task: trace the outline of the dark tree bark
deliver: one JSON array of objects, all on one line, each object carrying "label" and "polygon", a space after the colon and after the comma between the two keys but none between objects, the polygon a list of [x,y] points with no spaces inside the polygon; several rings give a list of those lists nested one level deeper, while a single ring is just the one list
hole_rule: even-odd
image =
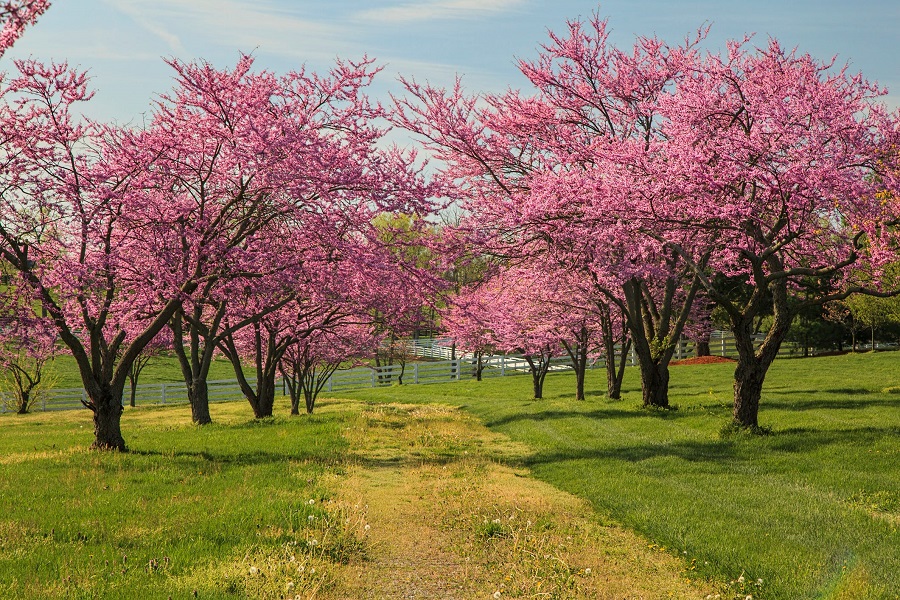
[{"label": "dark tree bark", "polygon": [[95,441],[91,444],[91,449],[126,451],[127,449],[121,430],[120,422],[123,410],[122,401],[122,395],[123,389],[121,388],[116,391],[108,389],[102,391],[96,396],[92,396],[90,400],[93,407],[93,417]]},{"label": "dark tree bark", "polygon": [[225,335],[219,347],[232,364],[237,380],[257,419],[271,417],[273,414],[278,366],[287,348],[296,339],[289,336],[277,340],[274,332],[263,335],[263,326],[257,322],[250,325],[254,331],[254,359],[256,374],[256,384],[254,389],[246,377],[240,355],[232,335]]},{"label": "dark tree bark", "polygon": [[[607,394],[610,399],[621,399],[621,387],[628,354],[631,348],[631,341],[627,334],[627,327],[624,322],[619,324],[613,323],[611,306],[607,303],[596,302],[601,324],[601,332],[605,357],[605,367],[607,378]],[[621,349],[618,362],[616,360],[616,345],[619,341]]]},{"label": "dark tree bark", "polygon": [[619,357],[618,368],[614,370],[612,367],[616,364],[612,360],[607,367],[607,374],[608,394],[611,399],[620,399],[622,384],[624,378],[624,374],[629,352],[631,347],[631,339],[626,339],[622,346],[622,351]]},{"label": "dark tree bark", "polygon": [[576,400],[585,400],[585,378],[587,367],[587,358],[590,333],[586,326],[584,326],[575,334],[573,343],[563,340],[563,345],[568,355],[576,376]]},{"label": "dark tree bark", "polygon": [[[643,405],[649,407],[669,408],[668,392],[669,377],[668,367],[690,312],[694,298],[700,286],[700,280],[693,276],[686,290],[679,290],[679,278],[671,277],[665,280],[662,291],[654,295],[646,282],[634,279],[628,281],[623,285],[624,311],[641,374]],[[672,265],[676,262],[673,256]]]},{"label": "dark tree bark", "polygon": [[144,368],[149,364],[157,350],[144,350],[133,363],[128,375],[130,396],[129,406],[136,407],[136,395],[139,378]]},{"label": "dark tree bark", "polygon": [[526,354],[523,357],[528,363],[533,385],[534,399],[540,399],[543,397],[543,389],[544,381],[550,365],[550,352],[548,348],[544,348],[538,355]]},{"label": "dark tree bark", "polygon": [[[293,299],[292,294],[288,294],[258,313],[231,324],[223,325],[228,305],[225,301],[209,301],[205,304],[196,304],[188,311],[179,311],[172,319],[170,325],[173,331],[174,349],[179,361],[191,408],[192,420],[195,424],[204,425],[212,422],[209,404],[208,379],[216,348],[223,348],[223,340],[239,330],[261,320],[270,313],[281,308]],[[213,279],[206,283],[205,296],[209,295],[217,280]],[[184,342],[184,323],[187,323],[188,346],[186,350]],[[204,315],[204,307],[209,309]]]},{"label": "dark tree bark", "polygon": [[483,350],[474,352],[475,357],[475,361],[473,364],[473,375],[477,381],[482,381],[483,372],[484,368],[483,355]]},{"label": "dark tree bark", "polygon": [[738,353],[738,363],[735,368],[734,387],[733,421],[736,426],[746,429],[758,428],[758,415],[762,389],[768,369],[776,357],[780,347],[786,337],[794,314],[788,307],[786,290],[774,290],[773,296],[778,298],[772,303],[775,309],[772,326],[763,342],[756,349],[752,332],[752,319],[744,319],[732,323],[732,328]]},{"label": "dark tree bark", "polygon": [[[215,308],[213,316],[208,322],[203,322],[203,305],[196,305],[190,309],[189,314],[181,311],[174,316],[170,325],[173,331],[173,345],[185,382],[193,423],[200,425],[208,424],[212,422],[209,406],[208,385],[208,377],[220,333],[219,329],[226,310],[225,302],[220,302]],[[188,348],[185,349],[183,324],[187,321]]]}]

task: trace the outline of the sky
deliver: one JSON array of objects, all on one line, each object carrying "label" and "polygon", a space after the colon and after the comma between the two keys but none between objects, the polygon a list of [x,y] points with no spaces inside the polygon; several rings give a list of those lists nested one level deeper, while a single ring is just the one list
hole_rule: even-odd
[{"label": "sky", "polygon": [[172,70],[162,59],[206,60],[219,67],[233,67],[241,52],[254,55],[258,67],[283,73],[303,65],[315,71],[326,72],[337,58],[356,59],[368,54],[385,67],[370,92],[378,99],[388,100],[390,93],[402,93],[397,75],[449,86],[458,74],[469,91],[500,92],[509,87],[527,89],[528,85],[516,67],[516,59],[534,59],[551,31],[563,32],[567,19],[590,16],[594,11],[609,19],[612,43],[629,48],[637,35],[654,35],[676,43],[708,23],[712,28],[704,47],[718,53],[728,40],[755,34],[752,42],[764,46],[770,36],[823,60],[836,55],[839,62],[890,89],[885,104],[900,109],[900,0],[608,0],[600,4],[585,0],[57,0],[2,60],[1,70],[9,69],[14,58],[66,61],[90,72],[96,95],[84,112],[94,118],[125,124],[140,123],[155,97],[172,87]]}]

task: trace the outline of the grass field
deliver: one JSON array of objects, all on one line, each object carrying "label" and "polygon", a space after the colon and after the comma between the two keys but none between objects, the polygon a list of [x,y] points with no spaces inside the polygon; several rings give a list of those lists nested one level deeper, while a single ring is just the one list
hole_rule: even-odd
[{"label": "grass field", "polygon": [[279,598],[332,600],[347,599],[538,597],[559,600],[646,598],[702,599],[713,590],[693,577],[676,557],[662,556],[628,530],[599,521],[587,503],[502,464],[520,461],[530,450],[486,429],[464,411],[440,405],[367,404],[349,400],[324,401],[319,415],[251,421],[245,403],[216,404],[216,424],[200,428],[189,425],[186,407],[137,408],[126,414],[130,454],[98,453],[85,450],[90,440],[85,412],[0,416],[0,598],[34,599]]},{"label": "grass field", "polygon": [[595,390],[584,403],[573,401],[573,378],[568,375],[549,375],[543,401],[528,400],[530,381],[525,377],[437,386],[358,391],[348,395],[369,400],[435,402],[464,406],[492,429],[528,446],[532,452],[519,463],[541,479],[590,501],[597,512],[642,534],[667,553],[681,555],[699,574],[723,585],[731,597],[798,599],[900,598],[900,352],[776,361],[764,390],[760,422],[773,429],[771,436],[721,436],[720,431],[730,418],[731,364],[672,367],[671,398],[678,410],[654,413],[641,409],[637,373],[630,371],[623,400],[613,402],[603,397],[599,371],[589,375],[588,390]]},{"label": "grass field", "polygon": [[214,426],[190,426],[187,407],[130,409],[122,419],[131,454],[92,454],[89,413],[83,412],[0,416],[0,598],[191,598],[307,598],[404,597],[411,590],[431,590],[432,597],[487,598],[496,590],[511,598],[703,598],[717,594],[730,599],[897,599],[900,591],[900,352],[776,361],[764,391],[760,422],[773,430],[764,437],[720,434],[730,414],[730,365],[673,366],[671,396],[678,410],[654,412],[641,409],[636,372],[628,372],[622,401],[603,397],[600,371],[589,374],[587,402],[576,402],[571,374],[549,375],[543,401],[531,400],[529,377],[357,391],[322,401],[319,415],[252,422],[246,402],[214,405]]}]

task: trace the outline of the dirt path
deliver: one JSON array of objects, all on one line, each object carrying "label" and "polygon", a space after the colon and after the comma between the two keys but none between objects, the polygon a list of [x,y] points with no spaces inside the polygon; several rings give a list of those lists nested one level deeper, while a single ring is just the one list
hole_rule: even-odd
[{"label": "dirt path", "polygon": [[472,418],[452,407],[392,404],[367,407],[346,434],[355,452],[355,466],[331,483],[342,502],[358,506],[365,512],[368,542],[367,559],[340,568],[328,598],[367,599],[472,599],[476,598],[609,599],[704,598],[711,590],[688,579],[688,566],[654,549],[644,540],[616,526],[600,523],[585,502],[529,477],[524,470],[507,467],[526,449],[483,427]]}]

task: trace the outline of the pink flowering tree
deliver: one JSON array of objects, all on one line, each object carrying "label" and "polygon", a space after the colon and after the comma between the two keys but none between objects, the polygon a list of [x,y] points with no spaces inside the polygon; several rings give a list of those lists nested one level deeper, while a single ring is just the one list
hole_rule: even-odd
[{"label": "pink flowering tree", "polygon": [[361,361],[373,352],[378,341],[374,336],[362,317],[355,322],[336,327],[317,329],[307,336],[298,340],[286,350],[279,364],[279,370],[287,386],[291,400],[291,415],[298,415],[302,395],[307,415],[313,413],[318,396],[338,368]]},{"label": "pink flowering tree", "polygon": [[534,398],[542,398],[544,381],[553,355],[562,351],[560,340],[562,336],[559,324],[549,317],[555,307],[544,302],[540,295],[541,288],[535,285],[537,274],[526,269],[511,268],[498,273],[480,285],[466,288],[455,302],[457,309],[449,313],[452,319],[456,319],[455,328],[468,335],[456,343],[484,352],[490,346],[502,352],[521,354],[532,377]]},{"label": "pink flowering tree", "polygon": [[458,186],[472,241],[487,253],[520,257],[527,251],[528,260],[576,272],[625,318],[640,366],[644,405],[668,406],[668,365],[700,284],[692,269],[676,251],[663,247],[628,216],[633,211],[667,201],[673,192],[642,172],[644,163],[663,158],[659,145],[665,142],[659,103],[666,91],[691,72],[698,57],[695,48],[706,32],[673,47],[655,38],[640,38],[630,53],[609,45],[606,22],[596,17],[587,22],[571,21],[566,35],[553,35],[536,62],[520,61],[520,68],[537,90],[533,97],[515,91],[483,97],[466,95],[459,83],[450,91],[406,81],[409,99],[397,99],[398,123],[423,137],[428,148],[447,165],[442,175]]},{"label": "pink flowering tree", "polygon": [[51,4],[49,0],[6,0],[0,4],[0,39],[0,57],[21,37],[26,27],[35,23],[40,15],[44,13]]},{"label": "pink flowering tree", "polygon": [[441,313],[441,322],[447,334],[453,341],[454,347],[463,353],[473,356],[473,375],[477,381],[481,381],[484,368],[484,358],[494,353],[498,345],[490,323],[484,320],[489,317],[488,307],[483,305],[482,301],[490,297],[479,293],[478,286],[460,288],[456,296],[449,299],[450,305]]},{"label": "pink flowering tree", "polygon": [[[320,286],[321,280],[289,282],[279,274],[269,277],[245,289],[246,296],[232,301],[225,317],[218,348],[232,364],[240,387],[252,408],[255,418],[272,417],[277,392],[276,383],[279,367],[287,350],[314,333],[336,325],[350,312],[346,305],[338,301],[329,301],[328,290]],[[231,321],[248,323],[240,327],[231,327]],[[264,311],[263,307],[280,306],[277,310]]]},{"label": "pink flowering tree", "polygon": [[[0,256],[19,277],[53,324],[62,343],[69,348],[77,364],[87,396],[86,405],[94,415],[95,448],[125,450],[120,424],[123,389],[132,363],[176,311],[184,295],[192,293],[196,284],[189,262],[163,252],[159,244],[147,242],[146,236],[165,225],[161,218],[146,219],[146,202],[129,184],[137,169],[122,169],[118,149],[125,132],[76,119],[72,114],[74,105],[90,98],[85,75],[68,68],[65,64],[44,65],[34,61],[18,61],[18,75],[5,81],[0,98],[0,162],[3,166],[0,202]],[[137,328],[128,325],[134,319],[144,324]]]},{"label": "pink flowering tree", "polygon": [[[143,175],[143,187],[156,203],[188,217],[165,237],[176,252],[187,248],[202,270],[202,280],[172,320],[175,348],[182,368],[195,423],[211,422],[206,381],[214,352],[245,327],[256,327],[261,319],[294,300],[295,291],[283,286],[278,294],[261,282],[279,275],[298,280],[308,279],[306,271],[331,268],[359,238],[371,238],[372,219],[386,210],[417,214],[430,212],[429,193],[414,165],[414,157],[382,144],[386,130],[377,124],[384,110],[368,101],[365,90],[377,72],[371,61],[339,62],[327,76],[300,71],[280,76],[253,69],[253,59],[243,56],[234,69],[220,70],[206,63],[170,63],[177,75],[175,90],[161,98],[152,125],[130,139],[129,151],[138,156],[153,156],[153,167]],[[260,286],[266,302],[242,302]]]},{"label": "pink flowering tree", "polygon": [[48,387],[46,368],[60,352],[55,329],[49,319],[34,315],[33,302],[26,290],[11,284],[4,292],[1,309],[4,316],[0,319],[0,370],[4,371],[0,383],[4,394],[3,403],[19,414],[26,414]]},{"label": "pink flowering tree", "polygon": [[[757,429],[760,397],[765,375],[799,310],[848,297],[850,293],[890,294],[859,275],[875,275],[894,256],[892,223],[896,217],[893,206],[879,197],[886,166],[879,152],[897,129],[897,115],[890,116],[876,100],[884,92],[863,78],[793,50],[787,52],[773,39],[766,46],[754,48],[747,42],[730,44],[726,55],[711,55],[663,101],[669,160],[651,165],[654,178],[678,192],[671,202],[654,206],[645,217],[667,225],[657,238],[691,266],[709,296],[727,316],[740,354],[735,373],[733,422],[736,427]],[[772,315],[765,339],[757,345],[752,338],[753,324],[764,310]],[[736,301],[725,283],[736,278],[748,285],[749,295]],[[691,246],[678,238],[686,232],[693,233]]]}]

